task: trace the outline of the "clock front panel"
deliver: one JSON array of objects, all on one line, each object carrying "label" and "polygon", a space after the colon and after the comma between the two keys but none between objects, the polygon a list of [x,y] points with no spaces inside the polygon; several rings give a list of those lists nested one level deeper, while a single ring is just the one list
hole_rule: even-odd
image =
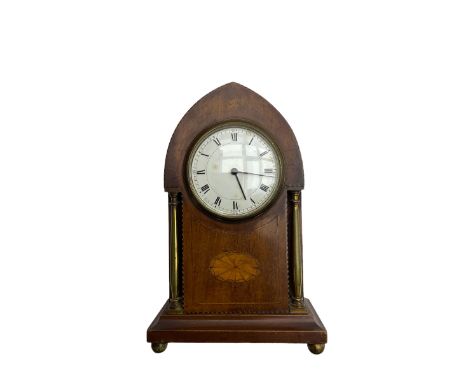
[{"label": "clock front panel", "polygon": [[217,312],[287,312],[289,304],[288,292],[287,213],[286,193],[282,176],[282,156],[275,143],[259,128],[243,122],[227,122],[210,129],[194,141],[186,162],[186,190],[183,200],[183,265],[184,311],[188,313]]},{"label": "clock front panel", "polygon": [[289,308],[288,285],[287,230],[286,192],[282,192],[271,207],[265,213],[242,222],[225,222],[211,218],[202,212],[188,198],[183,204],[183,270],[184,312],[189,313],[245,313],[249,312],[264,313],[287,313]]}]

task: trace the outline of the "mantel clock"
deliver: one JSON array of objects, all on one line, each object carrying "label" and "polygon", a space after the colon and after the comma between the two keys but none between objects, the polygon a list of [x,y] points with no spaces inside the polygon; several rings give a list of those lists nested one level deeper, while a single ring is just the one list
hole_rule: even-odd
[{"label": "mantel clock", "polygon": [[303,294],[301,203],[301,191],[304,185],[302,160],[294,133],[282,115],[268,102],[250,89],[236,83],[229,83],[209,93],[195,104],[184,116],[174,132],[167,151],[164,175],[164,186],[168,194],[169,220],[169,298],[148,329],[147,338],[155,352],[163,352],[169,342],[239,342],[306,343],[311,352],[317,354],[322,352],[327,341],[327,332],[310,302]]}]

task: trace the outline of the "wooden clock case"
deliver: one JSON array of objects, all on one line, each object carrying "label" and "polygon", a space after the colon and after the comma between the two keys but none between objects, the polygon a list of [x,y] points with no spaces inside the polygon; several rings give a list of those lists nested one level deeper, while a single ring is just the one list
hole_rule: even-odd
[{"label": "wooden clock case", "polygon": [[[302,159],[294,133],[282,115],[266,100],[251,90],[237,83],[229,83],[209,93],[195,104],[184,116],[174,132],[167,151],[163,184],[169,200],[169,265],[170,297],[147,330],[147,339],[155,352],[163,352],[169,342],[238,342],[307,343],[311,352],[318,354],[322,352],[327,341],[327,332],[310,302],[303,295],[301,206],[301,191],[304,186]],[[222,219],[211,214],[198,205],[186,180],[187,157],[198,138],[211,128],[230,121],[249,124],[271,139],[281,152],[282,177],[277,197],[264,211],[255,216],[235,221]],[[258,274],[248,281],[220,280],[209,271],[214,257],[239,254],[253,259],[258,266]]]}]

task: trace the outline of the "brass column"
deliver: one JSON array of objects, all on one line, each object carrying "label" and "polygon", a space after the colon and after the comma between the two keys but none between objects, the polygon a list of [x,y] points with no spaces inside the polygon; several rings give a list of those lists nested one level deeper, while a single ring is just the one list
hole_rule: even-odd
[{"label": "brass column", "polygon": [[169,264],[170,262],[169,270],[170,293],[169,302],[169,308],[172,313],[183,313],[181,290],[180,270],[181,264],[180,265],[181,260],[179,244],[179,236],[178,232],[179,228],[178,215],[179,200],[178,193],[172,192],[168,193],[169,215]]},{"label": "brass column", "polygon": [[292,269],[292,297],[292,311],[304,311],[303,278],[303,266],[302,243],[302,228],[301,205],[301,191],[292,191],[290,194],[290,200],[292,211],[291,218],[291,253],[292,257],[291,261]]}]

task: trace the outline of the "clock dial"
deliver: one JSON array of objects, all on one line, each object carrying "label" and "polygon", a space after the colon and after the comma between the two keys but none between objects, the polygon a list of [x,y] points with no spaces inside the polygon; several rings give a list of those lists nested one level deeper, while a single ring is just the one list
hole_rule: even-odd
[{"label": "clock dial", "polygon": [[229,123],[214,128],[200,138],[194,146],[189,157],[187,168],[188,182],[195,197],[204,208],[217,215],[228,218],[240,218],[254,215],[265,209],[274,198],[278,191],[281,178],[281,164],[279,152],[274,143],[252,126],[241,123]]}]

